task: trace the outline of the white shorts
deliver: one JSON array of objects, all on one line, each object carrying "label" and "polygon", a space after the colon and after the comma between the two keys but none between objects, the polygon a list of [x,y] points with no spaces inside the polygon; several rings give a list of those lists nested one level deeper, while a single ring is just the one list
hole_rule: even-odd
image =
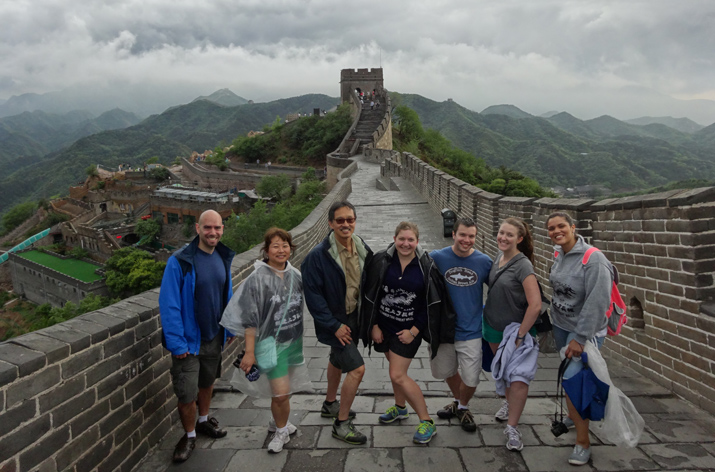
[{"label": "white shorts", "polygon": [[453,376],[459,373],[464,384],[470,387],[477,387],[482,367],[482,338],[477,338],[464,341],[457,341],[453,344],[440,344],[435,358],[431,360],[430,364],[433,377],[440,379],[445,379]]}]

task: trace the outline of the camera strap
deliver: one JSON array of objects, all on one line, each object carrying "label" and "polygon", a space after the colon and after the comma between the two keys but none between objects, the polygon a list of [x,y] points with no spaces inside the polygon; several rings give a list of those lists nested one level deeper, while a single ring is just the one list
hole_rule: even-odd
[{"label": "camera strap", "polygon": [[[563,388],[562,382],[563,380],[563,376],[567,367],[571,360],[570,358],[565,358],[561,363],[558,370],[557,383],[557,393],[556,391],[557,404],[554,416],[554,421],[563,422],[564,413],[563,402],[565,394]],[[560,410],[560,420],[558,416]]]}]

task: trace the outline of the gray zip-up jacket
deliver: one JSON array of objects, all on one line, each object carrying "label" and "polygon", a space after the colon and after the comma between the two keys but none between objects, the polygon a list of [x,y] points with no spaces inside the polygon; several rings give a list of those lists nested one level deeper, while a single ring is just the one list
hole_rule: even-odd
[{"label": "gray zip-up jacket", "polygon": [[609,306],[613,276],[611,264],[602,252],[598,251],[592,253],[587,264],[582,263],[584,254],[591,246],[586,244],[582,236],[577,235],[578,240],[572,249],[565,255],[560,245],[554,246],[555,256],[549,279],[553,290],[551,315],[553,324],[565,330],[576,334],[575,339],[582,345],[607,326],[606,312]]}]

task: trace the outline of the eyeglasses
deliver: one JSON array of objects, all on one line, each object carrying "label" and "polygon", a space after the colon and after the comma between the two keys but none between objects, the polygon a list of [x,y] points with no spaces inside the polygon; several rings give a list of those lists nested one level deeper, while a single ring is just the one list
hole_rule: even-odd
[{"label": "eyeglasses", "polygon": [[341,225],[345,223],[351,224],[355,223],[356,219],[357,218],[351,217],[346,218],[340,217],[339,218],[335,218],[334,220],[337,224]]}]

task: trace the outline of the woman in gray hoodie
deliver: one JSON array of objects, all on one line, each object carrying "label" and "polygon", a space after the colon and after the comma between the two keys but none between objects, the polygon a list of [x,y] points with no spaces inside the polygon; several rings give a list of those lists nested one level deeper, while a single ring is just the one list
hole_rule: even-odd
[{"label": "woman in gray hoodie", "polygon": [[[569,378],[583,367],[580,360],[585,342],[595,338],[597,345],[601,346],[606,334],[606,314],[610,301],[610,294],[613,278],[612,266],[605,256],[599,251],[593,253],[586,264],[583,263],[584,254],[591,246],[586,243],[582,236],[576,234],[576,227],[570,215],[564,212],[556,212],[549,215],[546,225],[549,237],[555,245],[554,261],[549,278],[553,291],[551,310],[554,337],[557,349],[566,347],[565,356],[572,359],[563,378]],[[574,422],[577,435],[575,447],[568,462],[573,465],[584,465],[590,460],[589,421],[581,418],[568,398],[569,416]]]}]

